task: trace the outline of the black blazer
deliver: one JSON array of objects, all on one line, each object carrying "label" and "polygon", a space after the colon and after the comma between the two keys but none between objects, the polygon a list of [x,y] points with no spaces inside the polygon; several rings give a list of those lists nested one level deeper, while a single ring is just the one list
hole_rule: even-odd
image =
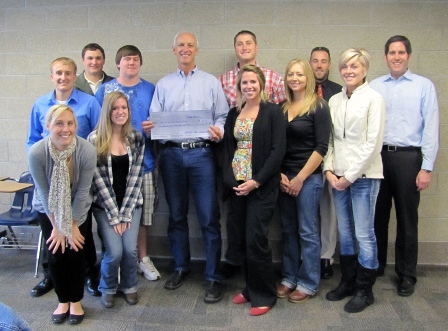
[{"label": "black blazer", "polygon": [[[286,126],[283,112],[280,106],[272,103],[267,103],[261,102],[259,112],[253,126],[252,149],[252,171],[253,179],[260,184],[260,188],[253,191],[263,199],[273,189],[279,186],[280,180],[280,169],[286,148]],[[234,176],[232,166],[232,162],[237,144],[236,140],[233,133],[236,120],[239,114],[236,107],[230,110],[226,119],[224,136],[223,141],[223,168],[224,198],[226,198],[235,191],[231,188],[238,186],[238,183]]]}]

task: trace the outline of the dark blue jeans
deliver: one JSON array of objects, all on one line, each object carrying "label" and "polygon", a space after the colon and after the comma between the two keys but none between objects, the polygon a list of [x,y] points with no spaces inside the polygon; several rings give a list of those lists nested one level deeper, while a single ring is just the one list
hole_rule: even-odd
[{"label": "dark blue jeans", "polygon": [[205,278],[209,281],[220,280],[218,270],[221,254],[220,212],[216,192],[216,182],[214,158],[211,148],[184,149],[175,147],[161,149],[159,164],[170,215],[169,214],[168,236],[175,264],[175,270],[190,270],[189,228],[187,219],[190,191],[193,197],[205,247],[206,263]]}]

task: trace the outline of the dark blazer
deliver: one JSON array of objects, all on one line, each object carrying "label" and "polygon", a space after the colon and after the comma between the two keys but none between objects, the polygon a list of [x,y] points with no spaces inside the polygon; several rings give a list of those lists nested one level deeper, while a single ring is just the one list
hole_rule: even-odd
[{"label": "dark blazer", "polygon": [[[82,91],[93,96],[94,94],[89,84],[85,78],[84,74],[84,70],[77,78],[74,85],[77,89]],[[104,78],[101,84],[103,84],[112,80],[115,77],[108,76],[103,70]]]},{"label": "dark blazer", "polygon": [[[322,86],[324,98],[324,100],[328,102],[331,97],[336,94],[341,92],[342,88],[343,87],[339,84],[329,80],[328,81],[328,77],[323,83],[322,81]],[[316,85],[315,92],[317,92],[317,82]]]},{"label": "dark blazer", "polygon": [[[280,168],[286,149],[286,129],[284,116],[281,107],[275,104],[261,102],[259,112],[253,126],[252,149],[252,169],[253,179],[260,184],[260,188],[253,191],[263,199],[273,189],[279,186],[280,180]],[[223,141],[224,146],[223,151],[223,167],[224,199],[234,192],[232,188],[238,186],[238,183],[234,176],[232,166],[232,162],[237,144],[236,140],[233,133],[236,120],[239,114],[236,107],[229,110],[225,125],[225,131]]]}]

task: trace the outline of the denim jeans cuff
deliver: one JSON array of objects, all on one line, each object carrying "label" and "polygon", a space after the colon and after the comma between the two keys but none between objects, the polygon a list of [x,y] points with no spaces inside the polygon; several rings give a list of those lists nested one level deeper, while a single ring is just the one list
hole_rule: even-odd
[{"label": "denim jeans cuff", "polygon": [[135,286],[132,287],[127,289],[123,288],[120,288],[120,291],[125,294],[131,294],[137,292],[137,287]]},{"label": "denim jeans cuff", "polygon": [[286,280],[282,280],[281,284],[289,288],[289,289],[293,289],[297,286],[296,285]]},{"label": "denim jeans cuff", "polygon": [[296,290],[298,290],[304,293],[312,296],[316,294],[317,292],[317,290],[314,290],[314,291],[308,288],[307,288],[300,284],[299,283],[296,287]]}]

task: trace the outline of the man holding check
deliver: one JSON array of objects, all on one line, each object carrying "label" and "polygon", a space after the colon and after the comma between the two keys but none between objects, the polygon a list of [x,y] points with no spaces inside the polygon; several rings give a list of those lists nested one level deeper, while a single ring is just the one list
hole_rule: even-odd
[{"label": "man holding check", "polygon": [[[215,166],[211,143],[220,141],[223,137],[225,120],[228,112],[228,105],[220,83],[215,77],[203,71],[199,70],[195,64],[195,58],[198,53],[198,44],[196,36],[187,32],[182,32],[175,36],[173,47],[173,52],[177,59],[178,69],[160,80],[157,84],[150,108],[150,113],[161,112],[211,110],[214,124],[209,127],[209,139],[195,137],[180,139],[160,140],[161,148],[159,164],[170,214],[169,217],[168,236],[175,264],[175,271],[167,280],[164,287],[169,290],[173,290],[181,286],[184,280],[190,276],[190,254],[188,221],[187,219],[189,190],[193,196],[205,246],[206,258],[206,265],[205,276],[207,283],[204,299],[205,303],[215,303],[222,299],[223,294],[220,282],[221,278],[218,270],[221,254],[220,214],[216,191]],[[149,134],[155,123],[150,122],[142,128]]]}]

